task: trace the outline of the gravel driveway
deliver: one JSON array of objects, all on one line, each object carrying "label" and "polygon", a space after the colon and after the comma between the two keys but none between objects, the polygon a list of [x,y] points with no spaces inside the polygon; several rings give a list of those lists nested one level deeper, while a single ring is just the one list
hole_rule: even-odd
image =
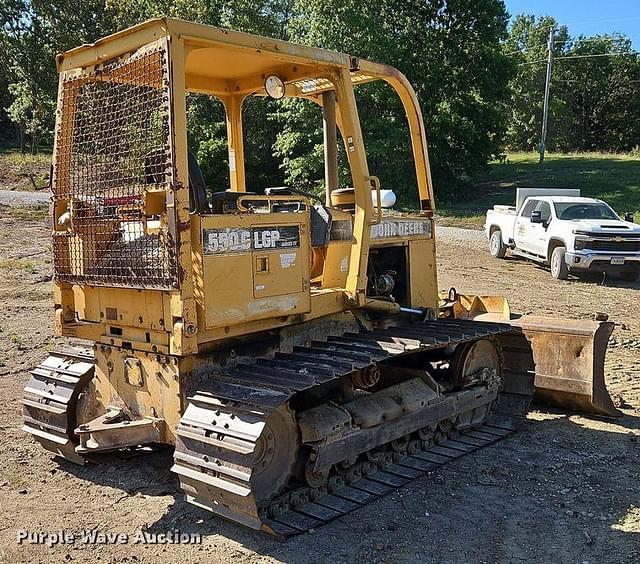
[{"label": "gravel driveway", "polygon": [[[37,206],[49,203],[49,192],[45,190],[39,192],[0,190],[0,205],[15,207],[30,206]],[[453,242],[462,243],[481,243],[485,241],[484,231],[477,230],[451,227],[437,226],[437,237]]]},{"label": "gravel driveway", "polygon": [[36,206],[48,204],[49,200],[49,192],[46,190],[37,192],[25,191],[18,191],[4,190],[0,189],[0,205],[15,207],[30,206]]},{"label": "gravel driveway", "polygon": [[436,240],[443,239],[451,242],[460,243],[483,243],[487,241],[483,230],[470,229],[453,227],[437,226]]}]

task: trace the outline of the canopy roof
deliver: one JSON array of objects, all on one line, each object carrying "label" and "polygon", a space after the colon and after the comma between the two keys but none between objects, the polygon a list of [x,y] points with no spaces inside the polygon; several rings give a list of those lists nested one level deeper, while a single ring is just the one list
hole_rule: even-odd
[{"label": "canopy roof", "polygon": [[179,38],[183,40],[184,54],[185,87],[187,91],[206,92],[220,95],[235,93],[252,93],[261,90],[265,77],[271,74],[279,75],[291,89],[290,95],[312,95],[332,88],[332,83],[325,77],[337,68],[349,69],[352,82],[356,84],[401,75],[398,71],[391,67],[352,57],[346,54],[239,32],[217,27],[168,18],[153,19],[101,39],[91,44],[86,44],[68,51],[58,56],[57,60],[59,72],[96,64],[131,51],[162,38]]}]

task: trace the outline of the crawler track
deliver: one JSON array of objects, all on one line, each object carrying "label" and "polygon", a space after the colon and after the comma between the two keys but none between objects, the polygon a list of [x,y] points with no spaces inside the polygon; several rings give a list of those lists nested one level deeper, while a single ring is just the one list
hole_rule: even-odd
[{"label": "crawler track", "polygon": [[[306,531],[347,513],[449,461],[515,432],[521,418],[526,414],[533,390],[533,374],[530,369],[531,354],[526,339],[509,325],[459,321],[435,321],[341,335],[303,347],[295,347],[291,353],[278,352],[273,358],[238,363],[235,367],[211,373],[208,388],[193,394],[178,427],[174,467],[189,501],[226,518],[280,537],[286,537]],[[262,466],[279,463],[269,459],[269,452],[286,460],[273,476],[299,470],[300,453],[319,444],[306,443],[293,435],[279,437],[286,425],[279,423],[295,410],[297,398],[314,390],[320,395],[353,373],[397,356],[414,354],[487,338],[497,343],[502,355],[503,386],[487,384],[449,395],[425,409],[415,411],[362,433],[376,436],[381,443],[356,461],[350,459],[344,473],[332,471],[326,482],[310,485],[294,478],[282,485],[277,495],[266,497],[260,491]],[[407,441],[404,446],[390,448],[401,437]],[[423,435],[425,427],[433,429],[433,437]],[[331,446],[338,449],[341,441],[335,441]]]},{"label": "crawler track", "polygon": [[39,365],[31,371],[31,377],[23,393],[23,430],[29,433],[47,449],[76,463],[84,464],[84,459],[75,452],[76,439],[74,433],[76,425],[76,406],[80,392],[94,375],[94,358],[92,350],[88,348],[70,346],[55,350]]},{"label": "crawler track", "polygon": [[321,494],[311,500],[304,502],[281,514],[264,520],[265,530],[281,538],[293,536],[316,528],[365,505],[399,488],[449,462],[499,440],[513,433],[515,429],[489,424],[485,424],[458,434],[453,434],[456,438],[448,438],[426,450],[422,450],[406,456],[399,457],[393,462],[381,467],[362,477],[350,482],[337,486],[329,492]]}]

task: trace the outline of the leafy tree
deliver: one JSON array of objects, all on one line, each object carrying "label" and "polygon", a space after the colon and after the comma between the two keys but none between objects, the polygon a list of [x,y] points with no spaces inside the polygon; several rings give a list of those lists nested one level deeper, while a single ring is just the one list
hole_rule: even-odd
[{"label": "leafy tree", "polygon": [[630,40],[621,34],[571,37],[566,27],[557,28],[556,21],[548,17],[537,19],[532,16],[520,15],[515,19],[504,47],[505,53],[517,61],[517,73],[509,85],[511,99],[507,143],[510,148],[529,150],[537,148],[540,138],[544,89],[546,72],[547,44],[550,29],[556,28],[554,36],[554,63],[551,84],[547,145],[550,150],[569,151],[601,150],[606,151],[629,151],[637,145],[640,132],[640,59],[634,54]]},{"label": "leafy tree", "polygon": [[[449,186],[454,179],[468,178],[499,151],[506,127],[506,84],[513,71],[512,58],[505,55],[499,44],[506,36],[507,15],[502,0],[488,0],[479,5],[473,0],[409,0],[401,3],[389,0],[367,5],[350,0],[206,0],[87,0],[81,4],[71,0],[0,0],[0,44],[7,49],[10,70],[0,77],[2,104],[32,146],[51,138],[57,79],[54,67],[54,54],[152,17],[166,15],[339,50],[399,67],[414,85],[423,106],[434,175]],[[293,182],[315,187],[322,176],[321,125],[319,109],[313,105],[292,101],[276,105],[266,99],[249,99],[245,105],[245,136],[248,182],[251,188]],[[358,102],[372,172],[381,175],[386,186],[396,188],[401,197],[413,197],[415,182],[407,130],[401,106],[384,84],[375,84],[358,87]],[[218,104],[201,96],[189,96],[188,121],[190,142],[209,177],[224,177],[226,164],[224,117]],[[342,181],[350,182],[343,166]]]},{"label": "leafy tree", "polygon": [[43,140],[50,144],[54,122],[57,87],[57,75],[55,67],[55,57],[57,53],[86,42],[92,41],[111,31],[109,16],[102,0],[86,0],[80,4],[70,0],[57,0],[53,3],[42,0],[0,0],[0,43],[5,51],[5,62],[7,77],[7,91],[11,101],[5,108],[18,129],[21,148],[28,141],[33,152]]},{"label": "leafy tree", "polygon": [[[520,15],[513,22],[509,36],[503,47],[506,54],[517,63],[517,73],[509,83],[510,97],[509,109],[510,115],[507,137],[508,147],[530,150],[536,148],[540,141],[546,71],[547,46],[550,29],[557,28],[557,22],[551,17],[536,18],[529,15]],[[554,48],[554,56],[560,56],[569,37],[567,27],[562,27],[556,33],[556,42]],[[555,96],[551,99],[552,107],[550,114],[553,118],[564,114],[563,100]],[[553,76],[551,88],[554,93],[559,85],[557,74]]]},{"label": "leafy tree", "polygon": [[553,95],[564,103],[565,109],[562,121],[556,119],[557,147],[562,150],[586,151],[591,150],[628,151],[638,144],[640,129],[640,105],[638,101],[640,93],[640,65],[628,38],[619,35],[582,37],[568,43],[564,56],[576,58],[560,59],[557,63],[558,86]]},{"label": "leafy tree", "polygon": [[[480,4],[471,0],[437,0],[429,3],[418,0],[399,2],[384,0],[370,4],[348,0],[338,3],[328,0],[298,0],[290,26],[292,40],[347,52],[353,55],[393,65],[402,70],[414,86],[422,106],[430,148],[431,165],[436,179],[452,188],[454,179],[468,178],[499,151],[506,126],[505,114],[506,86],[512,72],[512,65],[501,49],[500,41],[506,37],[507,15],[502,1],[490,0]],[[385,185],[396,189],[402,200],[415,202],[415,181],[408,138],[400,129],[405,120],[400,104],[382,84],[360,89],[358,102],[372,173],[380,175]]]}]

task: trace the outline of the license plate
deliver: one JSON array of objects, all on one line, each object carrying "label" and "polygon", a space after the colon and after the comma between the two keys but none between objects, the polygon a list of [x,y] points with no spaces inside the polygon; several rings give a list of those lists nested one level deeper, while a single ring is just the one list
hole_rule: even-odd
[{"label": "license plate", "polygon": [[611,260],[610,264],[615,265],[624,265],[625,261],[624,257],[612,257]]}]

